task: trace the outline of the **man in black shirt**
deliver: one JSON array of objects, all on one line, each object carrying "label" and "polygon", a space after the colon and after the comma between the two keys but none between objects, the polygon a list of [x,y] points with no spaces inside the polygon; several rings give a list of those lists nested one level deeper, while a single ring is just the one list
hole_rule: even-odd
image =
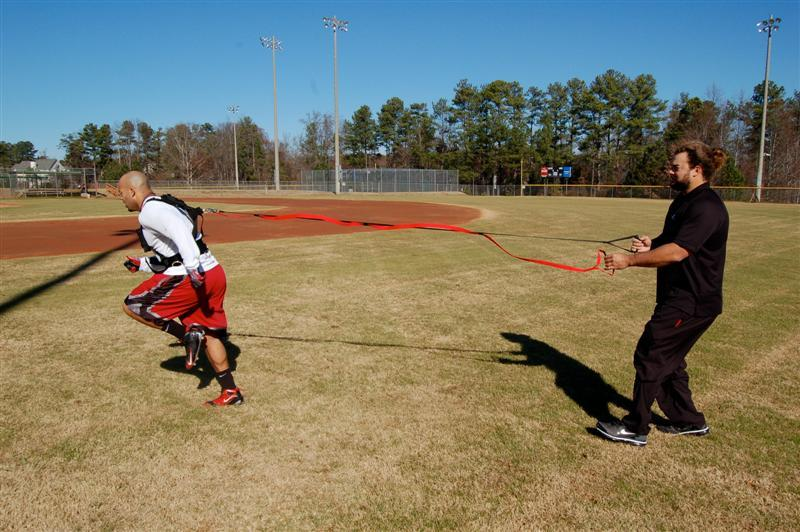
[{"label": "man in black shirt", "polygon": [[634,355],[635,378],[632,410],[620,421],[599,421],[596,427],[599,433],[609,439],[641,446],[646,444],[654,400],[670,421],[669,425],[657,427],[662,431],[674,434],[706,435],[709,431],[704,416],[696,409],[691,396],[685,358],[692,347],[722,311],[722,286],[729,222],[728,213],[721,199],[709,186],[709,180],[725,159],[724,153],[698,141],[687,141],[675,148],[668,172],[671,179],[671,187],[680,193],[669,208],[661,235],[653,239],[643,235],[632,242],[633,255],[617,253],[606,255],[605,269],[620,270],[633,266],[657,268],[657,286],[656,307],[639,340]]}]

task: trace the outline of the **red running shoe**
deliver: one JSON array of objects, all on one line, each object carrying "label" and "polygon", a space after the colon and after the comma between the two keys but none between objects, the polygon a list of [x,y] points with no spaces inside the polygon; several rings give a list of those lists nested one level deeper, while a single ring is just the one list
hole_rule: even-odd
[{"label": "red running shoe", "polygon": [[244,398],[239,388],[238,387],[233,389],[226,389],[222,390],[220,395],[216,399],[207,401],[204,406],[215,407],[230,406],[244,403]]}]

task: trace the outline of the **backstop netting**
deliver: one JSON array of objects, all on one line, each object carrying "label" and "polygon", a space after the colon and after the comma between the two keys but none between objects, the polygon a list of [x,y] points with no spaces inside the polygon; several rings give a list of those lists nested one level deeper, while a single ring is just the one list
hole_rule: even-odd
[{"label": "backstop netting", "polygon": [[97,186],[92,169],[84,169],[55,172],[48,172],[33,170],[27,171],[0,169],[0,189],[9,195],[26,196],[51,196],[72,195],[84,192],[94,193]]}]

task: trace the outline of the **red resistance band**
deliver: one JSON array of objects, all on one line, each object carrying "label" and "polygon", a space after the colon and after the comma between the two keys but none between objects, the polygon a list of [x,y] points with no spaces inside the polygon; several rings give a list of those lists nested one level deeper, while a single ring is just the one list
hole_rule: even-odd
[{"label": "red resistance band", "polygon": [[338,225],[352,227],[356,226],[369,227],[378,230],[393,230],[414,229],[437,230],[461,233],[480,236],[484,237],[508,255],[516,259],[527,262],[564,270],[583,273],[602,269],[600,266],[605,252],[598,249],[595,264],[587,269],[544,260],[524,257],[513,254],[506,249],[488,234],[474,231],[462,227],[450,225],[433,223],[418,223],[390,224],[371,222],[341,220],[323,215],[302,213],[278,215],[251,213],[234,213],[213,210],[212,212],[225,216],[255,216],[265,220],[274,221],[290,220],[294,219],[320,221]]}]

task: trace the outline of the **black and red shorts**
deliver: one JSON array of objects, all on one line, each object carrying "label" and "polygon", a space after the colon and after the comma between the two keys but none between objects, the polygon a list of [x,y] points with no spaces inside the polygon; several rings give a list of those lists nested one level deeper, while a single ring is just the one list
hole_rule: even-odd
[{"label": "black and red shorts", "polygon": [[132,290],[125,300],[127,308],[140,317],[159,326],[177,317],[186,327],[197,324],[209,331],[224,331],[227,327],[227,320],[224,308],[224,300],[226,289],[226,278],[223,266],[219,265],[204,273],[205,283],[199,290],[193,286],[188,275],[173,276],[161,274],[155,274]]}]

